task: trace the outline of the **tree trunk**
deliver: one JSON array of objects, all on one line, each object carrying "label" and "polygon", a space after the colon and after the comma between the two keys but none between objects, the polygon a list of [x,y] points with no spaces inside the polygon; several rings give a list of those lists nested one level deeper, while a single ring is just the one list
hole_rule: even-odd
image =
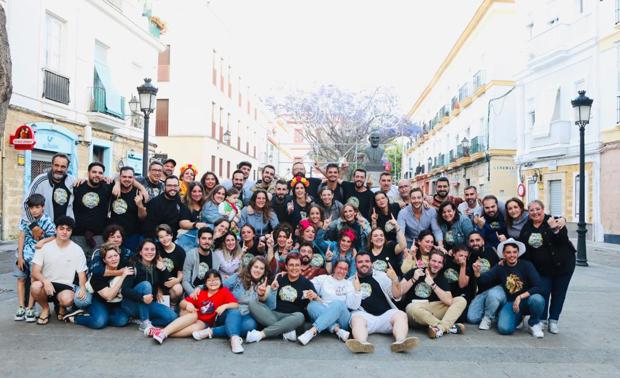
[{"label": "tree trunk", "polygon": [[12,82],[11,78],[12,68],[8,37],[6,27],[6,15],[4,7],[0,5],[0,136],[4,135],[5,124],[9,103],[12,93]]}]

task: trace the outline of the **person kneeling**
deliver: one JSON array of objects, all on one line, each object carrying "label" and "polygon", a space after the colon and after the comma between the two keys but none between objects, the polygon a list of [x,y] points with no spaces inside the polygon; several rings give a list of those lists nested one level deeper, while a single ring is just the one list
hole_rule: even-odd
[{"label": "person kneeling", "polygon": [[351,316],[351,326],[353,338],[346,341],[347,347],[354,353],[368,353],[374,351],[374,345],[367,341],[368,335],[374,333],[393,333],[395,340],[391,345],[392,352],[403,352],[417,346],[418,341],[417,337],[408,337],[408,328],[407,315],[396,308],[392,300],[399,300],[401,296],[400,286],[394,269],[388,264],[387,274],[382,272],[373,270],[371,258],[367,252],[361,252],[356,255],[355,260],[357,273],[351,279],[356,287],[358,279],[362,297],[360,310],[354,312]]},{"label": "person kneeling", "polygon": [[242,340],[239,334],[241,315],[237,309],[239,306],[236,299],[230,291],[222,285],[222,278],[217,270],[211,269],[205,275],[205,284],[206,290],[201,290],[195,298],[191,296],[186,297],[179,305],[184,314],[162,329],[155,329],[152,333],[153,339],[161,344],[168,337],[192,337],[197,340],[225,335],[229,337],[233,353],[242,353],[244,350],[242,346]]}]

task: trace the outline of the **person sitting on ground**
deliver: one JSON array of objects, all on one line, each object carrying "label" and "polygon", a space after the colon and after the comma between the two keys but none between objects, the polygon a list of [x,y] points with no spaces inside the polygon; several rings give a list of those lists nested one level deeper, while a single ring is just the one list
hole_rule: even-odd
[{"label": "person sitting on ground", "polygon": [[361,291],[361,304],[360,309],[352,313],[350,322],[353,338],[346,341],[347,348],[354,353],[369,353],[374,351],[374,345],[367,341],[368,335],[374,333],[392,333],[395,339],[391,346],[392,352],[404,352],[417,346],[418,341],[417,337],[408,337],[408,321],[405,313],[397,309],[393,301],[401,299],[401,292],[398,278],[395,272],[390,266],[386,273],[373,270],[370,254],[363,252],[359,252],[355,260],[357,273],[350,279],[355,287],[359,287]]},{"label": "person sitting on ground", "polygon": [[438,338],[447,333],[460,334],[464,333],[466,327],[461,323],[456,323],[468,304],[464,297],[453,297],[450,291],[450,284],[441,273],[444,263],[445,255],[439,251],[432,251],[430,257],[428,267],[424,269],[418,268],[410,271],[404,275],[400,284],[401,290],[405,296],[404,303],[409,303],[406,308],[407,313],[414,323],[428,328],[428,336],[433,339]]},{"label": "person sitting on ground", "polygon": [[164,282],[162,289],[164,296],[169,295],[169,302],[174,308],[183,297],[183,289],[182,285],[183,277],[183,268],[186,254],[184,249],[172,241],[172,229],[166,224],[162,224],[157,227],[156,233],[159,241],[158,252],[162,259],[169,276],[168,280]]},{"label": "person sitting on ground", "polygon": [[503,264],[498,264],[486,273],[481,274],[481,265],[477,262],[472,265],[475,276],[479,278],[479,282],[488,285],[501,285],[505,292],[507,301],[500,310],[497,325],[499,334],[510,335],[514,332],[524,315],[529,315],[528,323],[531,334],[537,338],[543,338],[544,334],[541,319],[544,312],[545,300],[541,294],[540,277],[534,266],[531,262],[518,258],[526,252],[526,246],[522,243],[511,238],[498,245],[497,254],[503,258]]},{"label": "person sitting on ground", "polygon": [[220,259],[214,255],[212,248],[213,242],[213,230],[207,227],[204,227],[198,230],[197,238],[198,240],[198,247],[186,252],[183,268],[183,274],[182,285],[186,295],[191,295],[194,291],[195,287],[204,282],[206,272],[211,269],[218,270],[220,265]]},{"label": "person sitting on ground", "polygon": [[[458,245],[451,249],[452,255],[446,255],[444,261],[444,266],[441,273],[448,282],[450,286],[449,290],[454,298],[458,297],[462,297],[467,301],[467,305],[474,299],[476,291],[476,282],[471,265],[473,261],[469,257],[469,251],[466,245]],[[465,322],[467,318],[468,307],[466,307],[459,318],[457,322]]]},{"label": "person sitting on ground", "polygon": [[[134,255],[133,251],[123,246],[123,243],[125,235],[122,226],[114,224],[110,224],[103,231],[102,235],[104,243],[111,243],[119,247],[119,251],[121,259],[120,266],[126,266],[133,257]],[[100,249],[96,249],[93,253],[89,267],[89,273],[104,274],[107,276],[111,275],[114,276],[123,274],[120,270],[111,271],[106,269],[105,264],[100,256]]]}]

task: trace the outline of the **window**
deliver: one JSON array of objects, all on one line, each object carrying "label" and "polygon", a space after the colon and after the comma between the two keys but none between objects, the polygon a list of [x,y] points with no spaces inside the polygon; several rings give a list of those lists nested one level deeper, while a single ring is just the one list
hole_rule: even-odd
[{"label": "window", "polygon": [[228,85],[228,96],[230,100],[232,97],[232,89],[231,72],[231,67],[229,64],[228,69],[228,75],[227,79]]},{"label": "window", "polygon": [[92,149],[92,162],[96,162],[100,163],[105,164],[104,159],[105,149],[107,148],[100,146],[94,145]]},{"label": "window", "polygon": [[534,180],[529,180],[527,183],[527,190],[528,202],[538,199],[538,193],[537,184]]},{"label": "window", "polygon": [[216,131],[215,112],[216,106],[215,102],[212,102],[211,117],[211,134],[212,138],[216,139]]},{"label": "window", "polygon": [[227,161],[227,178],[230,178],[231,172],[231,162],[229,161]]},{"label": "window", "polygon": [[222,177],[223,167],[223,158],[219,158],[219,171],[218,176],[221,177]]},{"label": "window", "polygon": [[554,111],[551,118],[551,121],[559,121],[561,118],[561,108],[562,104],[561,95],[561,88],[558,88],[557,91],[555,98]]},{"label": "window", "polygon": [[219,117],[218,121],[219,125],[219,141],[222,142],[223,140],[223,133],[224,135],[223,127],[222,116],[223,112],[223,108],[221,106],[219,109]]},{"label": "window", "polygon": [[476,72],[473,77],[473,82],[474,90],[476,90],[480,88],[480,87],[484,85],[484,71],[480,70],[481,71]]},{"label": "window", "polygon": [[562,204],[562,198],[563,200],[562,191],[562,180],[548,180],[548,187],[549,193],[548,208],[549,214],[553,216],[559,216],[563,215]]},{"label": "window", "polygon": [[215,172],[216,159],[215,155],[211,155],[211,172]]},{"label": "window", "polygon": [[53,71],[59,72],[61,69],[62,58],[61,53],[63,47],[62,44],[62,37],[64,22],[58,18],[50,14],[46,14],[46,34],[45,57],[45,67]]},{"label": "window", "polygon": [[620,124],[620,96],[617,96],[617,124]]},{"label": "window", "polygon": [[237,125],[237,150],[240,150],[241,148],[241,122],[242,121],[238,120]]},{"label": "window", "polygon": [[615,5],[615,22],[616,24],[620,23],[620,0],[616,0]]},{"label": "window", "polygon": [[[227,120],[226,127],[226,131],[230,134],[230,126],[231,114],[229,113],[227,113]],[[232,144],[231,143],[231,139],[229,134],[229,136],[227,142],[228,145]]]},{"label": "window", "polygon": [[156,136],[168,136],[169,112],[169,99],[157,99],[156,118]]},{"label": "window", "polygon": [[577,14],[583,14],[584,12],[584,0],[575,0],[576,4],[576,8]]},{"label": "window", "polygon": [[239,85],[238,86],[238,91],[239,89],[238,96],[238,105],[240,109],[242,106],[242,92],[241,77],[239,77],[238,80]]},{"label": "window", "polygon": [[620,92],[620,43],[616,43],[616,75],[617,87],[617,91]]},{"label": "window", "polygon": [[224,60],[222,56],[220,59],[220,88],[221,92],[224,92]]},{"label": "window", "polygon": [[170,73],[170,45],[167,45],[166,51],[159,53],[158,59],[158,82],[168,82]]},{"label": "window", "polygon": [[212,63],[212,84],[215,86],[217,86],[217,77],[216,58],[216,52],[217,51],[213,50]]}]

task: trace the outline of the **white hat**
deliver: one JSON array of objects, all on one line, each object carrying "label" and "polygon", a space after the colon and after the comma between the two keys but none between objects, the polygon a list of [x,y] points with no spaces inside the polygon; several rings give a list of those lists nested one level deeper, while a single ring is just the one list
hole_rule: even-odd
[{"label": "white hat", "polygon": [[510,238],[500,243],[497,248],[497,253],[500,259],[504,258],[503,254],[504,246],[507,244],[513,244],[517,245],[519,251],[518,256],[519,257],[520,257],[526,252],[526,248],[523,242],[518,241],[513,238]]}]

